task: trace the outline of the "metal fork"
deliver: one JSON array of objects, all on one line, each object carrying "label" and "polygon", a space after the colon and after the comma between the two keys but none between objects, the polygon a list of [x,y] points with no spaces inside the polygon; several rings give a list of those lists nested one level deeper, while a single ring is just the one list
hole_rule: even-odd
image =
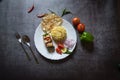
[{"label": "metal fork", "polygon": [[31,61],[30,57],[24,47],[22,43],[22,39],[19,33],[17,32],[16,34],[15,32],[15,36],[18,41],[23,49],[25,53],[27,58],[28,58],[29,61]]}]

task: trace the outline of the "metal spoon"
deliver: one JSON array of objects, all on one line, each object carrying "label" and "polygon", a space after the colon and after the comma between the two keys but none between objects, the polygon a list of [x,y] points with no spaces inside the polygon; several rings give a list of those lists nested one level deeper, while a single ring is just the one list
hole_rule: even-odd
[{"label": "metal spoon", "polygon": [[18,41],[23,49],[26,55],[26,57],[27,57],[30,62],[31,60],[27,52],[23,46],[21,37],[19,33],[15,33],[15,36]]},{"label": "metal spoon", "polygon": [[34,58],[37,64],[39,64],[37,57],[36,58],[35,54],[32,49],[30,43],[30,39],[27,35],[23,35],[22,38],[23,43],[24,43],[28,46],[31,51]]}]

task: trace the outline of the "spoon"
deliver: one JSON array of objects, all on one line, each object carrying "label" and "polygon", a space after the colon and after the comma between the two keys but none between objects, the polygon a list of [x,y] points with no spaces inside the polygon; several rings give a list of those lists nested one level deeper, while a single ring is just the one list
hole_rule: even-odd
[{"label": "spoon", "polygon": [[18,41],[23,49],[26,55],[26,57],[27,57],[30,62],[31,60],[27,52],[23,46],[21,37],[19,33],[15,33],[15,36]]},{"label": "spoon", "polygon": [[35,54],[32,49],[30,43],[30,39],[27,35],[23,35],[22,38],[23,43],[27,45],[31,51],[34,58],[37,64],[39,64],[37,57],[36,58]]}]

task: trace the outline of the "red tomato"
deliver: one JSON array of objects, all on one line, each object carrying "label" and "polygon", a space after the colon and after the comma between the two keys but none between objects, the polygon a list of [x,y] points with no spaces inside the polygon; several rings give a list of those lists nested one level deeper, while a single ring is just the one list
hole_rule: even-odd
[{"label": "red tomato", "polygon": [[64,44],[59,43],[58,46],[58,48],[63,49],[64,48]]},{"label": "red tomato", "polygon": [[56,52],[60,54],[62,53],[61,49],[58,47],[57,49],[56,47]]},{"label": "red tomato", "polygon": [[74,26],[78,26],[76,25],[80,24],[80,18],[76,17],[72,19],[72,22]]},{"label": "red tomato", "polygon": [[77,30],[80,32],[84,32],[85,28],[85,25],[81,23],[77,25]]}]

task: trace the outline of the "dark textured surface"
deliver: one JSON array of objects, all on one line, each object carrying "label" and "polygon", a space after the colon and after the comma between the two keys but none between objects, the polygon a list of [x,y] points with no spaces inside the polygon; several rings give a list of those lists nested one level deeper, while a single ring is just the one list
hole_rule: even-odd
[{"label": "dark textured surface", "polygon": [[[120,10],[120,6],[119,5],[120,1],[118,0],[0,0],[0,54],[0,80],[14,80],[12,79],[21,80],[49,80],[60,79],[60,80],[64,79],[69,80],[67,79],[80,80],[120,80],[120,72],[118,71],[117,64],[120,63]],[[79,39],[79,34],[77,35],[78,37],[78,42],[76,48],[74,52],[71,56],[64,60],[56,62],[47,60],[37,53],[34,43],[33,39],[35,30],[39,24],[40,23],[40,19],[39,19],[35,16],[42,13],[47,12],[47,8],[57,12],[60,16],[62,9],[66,8],[72,11],[74,15],[67,15],[62,17],[70,22],[71,22],[71,19],[75,16],[76,16],[80,17],[81,21],[81,22],[85,23],[86,27],[86,31],[90,32],[94,35],[95,39],[93,44],[91,45],[85,44],[81,44],[80,40]],[[22,34],[26,34],[30,36],[32,45],[34,52],[35,52],[40,64],[36,64],[34,60],[33,59],[30,63],[27,59],[22,49],[15,38],[14,35],[15,32],[18,32]],[[34,1],[35,9],[29,14],[27,13],[27,9],[32,6],[33,1]],[[27,51],[30,52],[28,48],[26,47]]]}]

